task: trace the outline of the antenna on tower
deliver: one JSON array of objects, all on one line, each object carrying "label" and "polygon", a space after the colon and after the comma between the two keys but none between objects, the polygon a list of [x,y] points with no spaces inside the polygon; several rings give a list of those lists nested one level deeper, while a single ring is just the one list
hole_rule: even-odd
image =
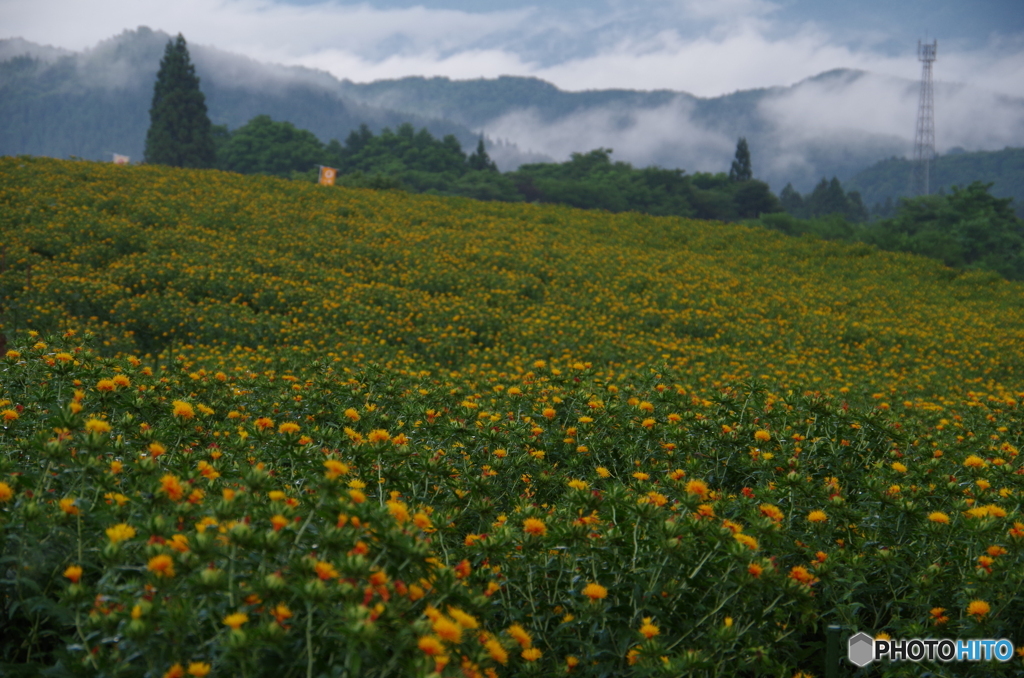
[{"label": "antenna on tower", "polygon": [[932,79],[932,64],[936,60],[937,40],[928,45],[918,41],[918,58],[923,64],[916,129],[914,159],[911,181],[911,195],[928,195],[930,191],[930,165],[935,156],[934,103]]}]

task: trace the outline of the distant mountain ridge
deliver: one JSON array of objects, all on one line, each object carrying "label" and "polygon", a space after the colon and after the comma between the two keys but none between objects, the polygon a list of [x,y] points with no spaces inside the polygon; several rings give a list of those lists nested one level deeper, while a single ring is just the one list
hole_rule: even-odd
[{"label": "distant mountain ridge", "polygon": [[[38,46],[20,39],[0,41],[0,155],[26,154],[104,160],[119,152],[141,161],[156,73],[169,35],[142,27],[123,33],[79,54]],[[269,65],[200,45],[188,45],[200,80],[212,122],[237,128],[261,113],[309,130],[324,140],[344,137],[363,122],[375,130],[407,122],[430,129],[436,136],[455,134],[463,144],[475,143],[476,136],[468,128],[448,121],[380,109],[347,99],[340,91],[340,83],[328,74],[303,68]]]},{"label": "distant mountain ridge", "polygon": [[[364,122],[374,131],[408,122],[439,136],[453,133],[468,150],[483,133],[491,156],[504,171],[525,162],[560,161],[596,148],[614,148],[614,158],[636,165],[714,172],[727,171],[739,136],[746,137],[752,154],[754,174],[779,191],[787,182],[806,193],[823,177],[838,176],[843,182],[882,159],[910,154],[919,83],[852,70],[832,70],[786,87],[745,90],[707,99],[676,91],[603,90],[570,92],[535,78],[512,76],[461,81],[419,77],[358,83],[311,69],[267,64],[205,46],[189,44],[213,122],[236,128],[261,113],[311,131],[322,140],[340,139]],[[0,154],[28,154],[105,159],[115,152],[141,159],[153,82],[168,34],[141,27],[105,41],[87,51],[71,53],[17,39],[0,41]],[[1024,101],[942,82],[935,84],[941,143],[975,150],[1024,145]]]}]

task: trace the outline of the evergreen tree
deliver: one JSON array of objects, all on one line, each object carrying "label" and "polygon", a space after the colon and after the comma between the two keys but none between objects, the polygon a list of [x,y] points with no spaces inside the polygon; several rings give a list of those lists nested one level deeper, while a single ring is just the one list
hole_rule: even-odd
[{"label": "evergreen tree", "polygon": [[734,160],[732,163],[729,175],[730,180],[735,182],[748,181],[753,178],[750,153],[745,137],[741,137],[738,141]]},{"label": "evergreen tree", "polygon": [[469,156],[467,160],[468,167],[472,170],[493,171],[497,171],[497,166],[490,158],[485,149],[483,137],[481,136],[479,139],[476,151]]},{"label": "evergreen tree", "polygon": [[803,216],[804,208],[804,202],[803,198],[799,192],[795,190],[791,183],[787,183],[780,194],[779,198],[782,206],[787,213],[794,216]]},{"label": "evergreen tree", "polygon": [[147,134],[144,155],[146,162],[182,167],[197,168],[212,167],[215,161],[215,147],[204,97],[199,87],[199,79],[191,62],[184,37],[180,33],[174,42],[169,40],[157,76],[150,113],[151,123]]}]

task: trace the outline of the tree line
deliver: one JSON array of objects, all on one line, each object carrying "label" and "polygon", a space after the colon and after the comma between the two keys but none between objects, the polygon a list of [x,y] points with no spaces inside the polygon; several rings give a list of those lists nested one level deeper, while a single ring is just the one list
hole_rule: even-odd
[{"label": "tree line", "polygon": [[730,172],[686,174],[684,170],[655,167],[640,168],[611,159],[612,149],[604,148],[573,154],[567,162],[526,164],[511,172],[501,172],[487,153],[482,136],[473,152],[467,155],[453,134],[437,139],[430,132],[407,123],[374,134],[365,124],[352,131],[343,143],[333,139],[325,144],[311,132],[261,114],[235,130],[211,124],[184,38],[180,34],[166,48],[155,86],[145,153],[146,162],[178,166],[215,168],[246,174],[263,174],[314,181],[321,164],[339,170],[338,185],[410,191],[496,201],[558,203],[580,208],[726,221],[745,221],[793,235],[869,243],[885,250],[911,252],[939,259],[950,266],[989,269],[1011,279],[1024,279],[1024,222],[1013,213],[1012,200],[992,197],[989,184],[977,182],[951,192],[880,205],[870,215],[857,191],[845,191],[837,178],[822,181],[805,196],[788,184],[776,198],[766,183],[755,179],[747,140],[739,138]]}]

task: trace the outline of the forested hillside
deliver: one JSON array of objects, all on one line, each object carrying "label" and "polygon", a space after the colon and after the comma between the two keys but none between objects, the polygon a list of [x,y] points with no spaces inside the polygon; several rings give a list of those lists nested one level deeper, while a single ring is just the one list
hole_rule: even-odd
[{"label": "forested hillside", "polygon": [[[991,192],[994,196],[1014,199],[1014,207],[1018,215],[1024,218],[1024,148],[1007,148],[1000,151],[958,152],[952,151],[938,157],[930,166],[931,193],[949,192],[952,186],[966,186],[972,182],[979,181],[992,184]],[[897,200],[908,195],[913,164],[905,158],[891,158],[879,162],[851,177],[845,184],[849,189],[859,191],[865,204],[870,208],[879,207],[881,212],[891,212]]]}]

